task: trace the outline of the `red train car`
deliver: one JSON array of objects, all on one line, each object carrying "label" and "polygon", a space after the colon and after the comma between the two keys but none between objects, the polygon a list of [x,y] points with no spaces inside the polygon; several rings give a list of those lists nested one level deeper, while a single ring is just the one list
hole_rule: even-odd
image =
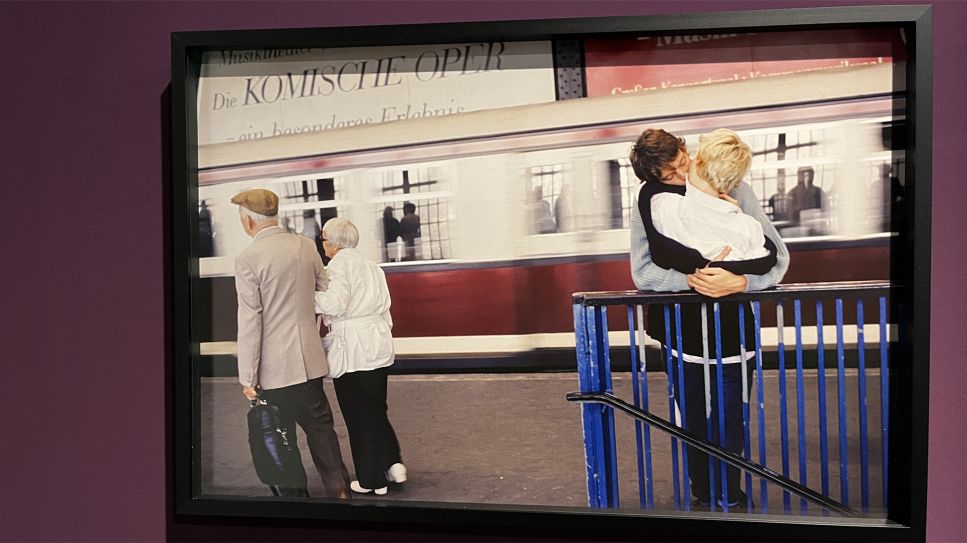
[{"label": "red train car", "polygon": [[[405,131],[391,123],[199,147],[198,199],[206,221],[197,246],[208,248],[199,257],[195,334],[203,356],[232,356],[235,314],[232,260],[245,243],[229,200],[233,193],[255,186],[270,187],[281,195],[280,213],[284,228],[315,238],[325,220],[334,216],[348,217],[360,228],[360,249],[384,266],[393,299],[394,334],[400,360],[457,360],[469,367],[510,364],[542,351],[573,348],[572,292],[632,289],[628,258],[630,213],[638,183],[626,159],[631,144],[645,127],[660,127],[684,137],[692,148],[700,134],[722,126],[736,130],[755,151],[749,182],[790,248],[792,261],[784,282],[890,279],[891,206],[902,191],[903,156],[891,148],[899,125],[889,66],[872,65],[834,73],[810,72],[790,75],[784,84],[765,87],[749,81],[711,85],[703,93],[687,88],[539,104],[407,121]],[[784,208],[784,195],[806,170],[823,195],[822,206],[790,216]],[[416,239],[391,238],[383,216],[398,220],[404,207],[415,209],[422,230]]]}]

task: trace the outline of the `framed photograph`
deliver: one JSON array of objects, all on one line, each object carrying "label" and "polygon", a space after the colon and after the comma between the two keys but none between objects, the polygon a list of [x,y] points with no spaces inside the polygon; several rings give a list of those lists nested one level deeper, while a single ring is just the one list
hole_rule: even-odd
[{"label": "framed photograph", "polygon": [[929,6],[868,6],[635,17],[388,26],[172,33],[170,295],[172,500],[175,518],[245,517],[266,523],[298,520],[333,527],[402,525],[539,531],[546,534],[634,533],[676,537],[915,541],[925,539],[930,276],[931,32]]}]

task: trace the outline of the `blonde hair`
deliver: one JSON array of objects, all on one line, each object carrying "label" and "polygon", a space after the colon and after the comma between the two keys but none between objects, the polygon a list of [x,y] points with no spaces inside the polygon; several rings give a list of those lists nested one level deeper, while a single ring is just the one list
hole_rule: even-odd
[{"label": "blonde hair", "polygon": [[721,193],[728,193],[737,187],[748,172],[751,164],[752,152],[749,146],[743,142],[735,132],[729,129],[720,128],[710,133],[701,135],[699,139],[699,146],[694,162],[695,171],[702,178],[709,182],[713,189]]}]

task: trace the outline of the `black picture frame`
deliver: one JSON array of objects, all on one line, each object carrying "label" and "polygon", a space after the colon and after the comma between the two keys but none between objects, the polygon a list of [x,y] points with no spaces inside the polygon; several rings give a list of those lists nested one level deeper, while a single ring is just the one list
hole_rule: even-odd
[{"label": "black picture frame", "polygon": [[[246,518],[255,523],[305,522],[309,525],[378,528],[382,526],[437,527],[468,530],[513,530],[555,535],[620,534],[665,538],[707,538],[920,541],[925,539],[929,360],[930,204],[932,105],[931,7],[903,6],[875,6],[792,9],[632,17],[322,28],[176,32],[171,35],[171,212],[169,232],[170,314],[167,324],[171,352],[168,420],[173,433],[169,444],[172,512],[177,519]],[[805,522],[800,518],[720,518],[712,516],[639,515],[607,510],[573,511],[550,507],[414,502],[327,503],[200,495],[198,463],[193,455],[199,438],[197,370],[191,359],[198,354],[198,345],[192,343],[191,299],[198,271],[193,238],[197,215],[198,165],[196,95],[202,53],[214,50],[381,46],[500,40],[507,41],[553,40],[646,33],[713,33],[722,31],[799,30],[866,27],[875,25],[901,26],[908,38],[906,84],[906,179],[913,182],[901,211],[909,220],[894,247],[891,274],[901,286],[900,302],[906,319],[900,321],[901,356],[909,360],[910,372],[893,374],[895,404],[909,407],[891,412],[891,448],[889,521],[879,525],[849,523],[823,524]]]}]

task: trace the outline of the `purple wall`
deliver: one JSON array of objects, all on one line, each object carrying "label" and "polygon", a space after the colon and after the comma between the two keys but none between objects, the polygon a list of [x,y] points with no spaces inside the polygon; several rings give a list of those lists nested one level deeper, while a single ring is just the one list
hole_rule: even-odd
[{"label": "purple wall", "polygon": [[[0,433],[3,506],[0,540],[155,541],[171,538],[190,540],[452,540],[447,534],[240,529],[167,526],[165,496],[162,165],[162,94],[169,82],[169,32],[181,30],[320,26],[625,15],[831,5],[836,2],[669,1],[533,2],[508,1],[448,2],[146,3],[0,3],[0,36],[4,69],[0,98],[3,109],[3,240],[2,353],[4,404],[7,412]],[[964,420],[967,342],[957,308],[967,306],[960,265],[967,267],[966,218],[967,200],[958,168],[964,147],[965,105],[959,94],[967,85],[962,56],[967,44],[961,23],[967,19],[967,3],[950,1],[934,5],[934,193],[931,399],[928,541],[961,540],[962,505],[967,499],[965,470],[947,468],[962,465],[967,441]],[[461,540],[507,540],[494,534]]]}]

